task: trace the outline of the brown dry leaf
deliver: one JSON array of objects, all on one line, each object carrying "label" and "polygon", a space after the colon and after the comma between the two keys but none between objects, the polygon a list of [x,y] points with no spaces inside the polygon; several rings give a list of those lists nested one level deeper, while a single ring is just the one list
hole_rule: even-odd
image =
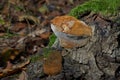
[{"label": "brown dry leaf", "polygon": [[0,25],[0,32],[5,32],[5,30],[4,26]]},{"label": "brown dry leaf", "polygon": [[15,32],[17,32],[25,28],[26,26],[27,28],[27,24],[19,22],[20,23],[15,23],[11,30]]},{"label": "brown dry leaf", "polygon": [[5,69],[12,69],[13,64],[9,61],[7,61],[7,65]]},{"label": "brown dry leaf", "polygon": [[41,34],[40,33],[40,37],[43,39],[48,39],[50,35],[50,32],[45,32]]},{"label": "brown dry leaf", "polygon": [[10,60],[14,60],[15,59],[18,54],[19,56],[20,51],[18,49],[10,48],[7,48],[3,49],[3,50],[1,54],[4,60],[5,62],[6,60],[6,62]]},{"label": "brown dry leaf", "polygon": [[9,0],[8,2],[12,4],[18,4],[19,2],[19,0]]},{"label": "brown dry leaf", "polygon": [[43,3],[44,5],[46,1],[44,0],[39,0],[38,4],[37,5],[37,6],[39,9],[42,5],[43,7]]},{"label": "brown dry leaf", "polygon": [[50,0],[45,0],[47,5],[51,4],[50,3]]},{"label": "brown dry leaf", "polygon": [[19,16],[19,21],[30,20],[37,24],[41,23],[39,22],[41,21],[37,18],[33,16],[29,15],[21,15],[23,16]]},{"label": "brown dry leaf", "polygon": [[9,7],[7,3],[5,6],[4,4],[4,7],[2,11],[3,14],[8,15],[9,11]]},{"label": "brown dry leaf", "polygon": [[30,60],[29,59],[19,64],[13,66],[13,69],[20,68],[22,69],[23,68],[30,63]]},{"label": "brown dry leaf", "polygon": [[20,74],[18,79],[15,80],[28,80],[28,76],[26,72],[24,71],[22,71],[21,74]]},{"label": "brown dry leaf", "polygon": [[72,4],[74,4],[74,0],[70,0],[68,1]]},{"label": "brown dry leaf", "polygon": [[[25,47],[24,43],[27,42],[28,43],[29,42],[31,44],[33,43],[28,41],[30,41],[31,40],[27,38],[32,38],[32,40],[35,39],[33,40],[37,39],[34,37],[39,36],[37,37],[41,38],[39,37],[41,33],[42,34],[46,32],[48,30],[44,29],[39,29],[41,30],[36,30],[31,33],[30,33],[27,35],[23,37],[21,37],[18,41],[17,39],[16,46],[18,48],[24,49],[22,48]],[[39,42],[38,46],[40,43],[41,45],[41,39],[37,40],[38,43]],[[34,47],[32,46],[34,45],[30,46],[30,47]],[[27,44],[27,46],[28,46],[28,45]],[[36,41],[35,41],[35,42],[36,42]]]},{"label": "brown dry leaf", "polygon": [[58,16],[63,15],[58,11],[52,11],[52,12],[47,15],[49,16]]},{"label": "brown dry leaf", "polygon": [[0,37],[6,36],[5,35],[6,33],[0,33]]},{"label": "brown dry leaf", "polygon": [[7,65],[5,69],[4,68],[4,73],[7,73],[9,70],[10,72],[13,66],[12,62],[11,64],[10,61],[7,61]]},{"label": "brown dry leaf", "polygon": [[8,48],[4,48],[2,51],[2,55],[6,53],[6,51],[7,51],[12,48],[6,47]]},{"label": "brown dry leaf", "polygon": [[49,20],[45,19],[47,20],[44,20],[41,24],[42,27],[46,26],[49,22]]},{"label": "brown dry leaf", "polygon": [[36,30],[31,33],[28,34],[29,37],[33,37],[38,36],[43,33],[47,31],[46,29],[42,29],[40,30]]},{"label": "brown dry leaf", "polygon": [[8,69],[4,69],[0,71],[0,78],[7,77],[5,76],[11,75],[22,70],[22,68],[23,68],[30,63],[30,60],[29,59],[23,62],[12,66],[12,68]]}]

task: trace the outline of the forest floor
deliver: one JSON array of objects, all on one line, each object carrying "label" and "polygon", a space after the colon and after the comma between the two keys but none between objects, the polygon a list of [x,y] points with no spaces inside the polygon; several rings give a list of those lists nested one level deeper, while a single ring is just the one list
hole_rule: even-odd
[{"label": "forest floor", "polygon": [[[12,75],[21,71],[23,67],[30,63],[30,56],[35,54],[40,51],[40,49],[44,48],[45,47],[49,44],[49,38],[52,33],[52,31],[50,28],[50,20],[57,16],[64,15],[68,14],[71,9],[75,7],[75,6],[84,2],[86,1],[84,0],[74,0],[76,1],[70,0],[58,0],[60,1],[54,0],[24,0],[0,0],[0,78],[5,77],[9,75]],[[33,57],[32,60],[33,63],[37,59],[37,57]],[[10,80],[10,78],[5,78],[5,80]],[[29,55],[29,59],[28,57]],[[26,60],[27,58],[27,62]],[[4,80],[3,78],[2,80]],[[18,67],[15,67],[16,66]],[[13,68],[14,67],[16,68]]]}]

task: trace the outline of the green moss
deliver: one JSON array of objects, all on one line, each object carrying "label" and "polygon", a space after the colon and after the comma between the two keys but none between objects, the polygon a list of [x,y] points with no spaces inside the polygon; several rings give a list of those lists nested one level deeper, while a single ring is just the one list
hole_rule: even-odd
[{"label": "green moss", "polygon": [[4,25],[5,23],[5,22],[1,15],[0,16],[0,25]]},{"label": "green moss", "polygon": [[37,55],[33,55],[34,56],[31,56],[30,60],[32,61],[30,62],[34,62],[33,63],[37,61],[42,59],[44,57]]},{"label": "green moss", "polygon": [[43,48],[44,55],[43,55],[45,58],[49,56],[49,55],[52,51],[52,49],[51,48],[55,41],[57,37],[56,37],[54,33],[51,34],[53,35],[50,35],[49,39],[48,48]]},{"label": "green moss", "polygon": [[26,9],[23,7],[23,6],[15,5],[14,8],[16,11],[21,11]]},{"label": "green moss", "polygon": [[54,33],[49,37],[49,42],[48,47],[51,47],[54,43],[56,39],[56,37]]},{"label": "green moss", "polygon": [[49,11],[46,5],[44,5],[38,9],[38,11],[44,14],[45,13]]},{"label": "green moss", "polygon": [[44,48],[43,51],[44,51],[44,55],[43,55],[46,59],[52,51],[52,49],[48,48]]},{"label": "green moss", "polygon": [[90,0],[81,5],[79,5],[71,10],[69,14],[70,15],[76,17],[77,19],[79,15],[87,11],[92,11],[96,13],[100,13],[104,15],[109,15],[107,14],[112,15],[114,15],[118,13],[119,12],[118,8],[120,8],[120,4],[119,6],[120,2],[120,0]]}]

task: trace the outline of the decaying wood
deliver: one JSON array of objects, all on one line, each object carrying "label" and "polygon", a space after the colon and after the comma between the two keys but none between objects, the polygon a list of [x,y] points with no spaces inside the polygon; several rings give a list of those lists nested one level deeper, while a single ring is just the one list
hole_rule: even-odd
[{"label": "decaying wood", "polygon": [[[119,37],[118,37],[120,34],[120,28],[117,27],[119,26],[115,24],[117,23],[112,23],[112,21],[107,21],[99,16],[99,15],[96,14],[92,15],[92,14],[88,16],[86,21],[86,17],[83,18],[86,22],[90,24],[90,23],[94,23],[95,28],[95,32],[92,36],[89,41],[85,46],[79,47],[75,47],[72,49],[63,49],[63,53],[62,53],[64,57],[65,61],[64,65],[66,65],[63,67],[70,67],[70,65],[74,68],[75,66],[78,70],[78,72],[72,73],[70,74],[76,76],[80,79],[82,78],[86,80],[112,80],[110,79],[114,80],[119,78],[119,71],[120,69],[118,69],[120,65],[119,63],[120,61],[120,56],[119,58],[120,53],[119,40],[118,41]],[[59,40],[56,40],[55,45],[54,43],[53,47],[60,47]],[[66,59],[67,61],[66,57],[68,57],[74,62],[72,63],[66,61]],[[75,63],[79,65],[78,67],[70,64],[75,64]],[[67,74],[68,72],[67,73],[65,69],[65,73]],[[95,15],[95,17],[97,18],[93,19]],[[69,77],[68,75],[66,76],[67,78]],[[70,63],[69,64],[69,65],[66,64]],[[117,78],[116,76],[117,73]],[[74,71],[73,69],[72,71]],[[91,16],[93,17],[90,17]],[[115,25],[117,26],[114,26]],[[77,74],[78,73],[80,74]]]}]

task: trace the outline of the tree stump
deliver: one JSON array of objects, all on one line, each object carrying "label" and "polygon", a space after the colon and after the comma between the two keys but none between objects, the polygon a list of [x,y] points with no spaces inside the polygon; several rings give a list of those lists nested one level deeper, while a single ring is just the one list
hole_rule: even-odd
[{"label": "tree stump", "polygon": [[[119,21],[120,15],[111,19],[107,19],[98,14],[95,14],[91,13],[87,16],[85,15],[80,18],[88,24],[91,24],[95,26],[95,30],[94,34],[86,45],[81,47],[77,47],[70,49],[63,49],[62,55],[64,56],[64,64],[63,62],[64,67],[63,71],[65,79],[66,80],[74,80],[72,79],[79,80],[119,80],[120,78],[120,63],[119,65],[120,59],[120,19]],[[59,42],[58,39],[57,40],[53,46],[53,47],[60,48]],[[72,76],[72,77],[69,76],[73,75]]]}]

